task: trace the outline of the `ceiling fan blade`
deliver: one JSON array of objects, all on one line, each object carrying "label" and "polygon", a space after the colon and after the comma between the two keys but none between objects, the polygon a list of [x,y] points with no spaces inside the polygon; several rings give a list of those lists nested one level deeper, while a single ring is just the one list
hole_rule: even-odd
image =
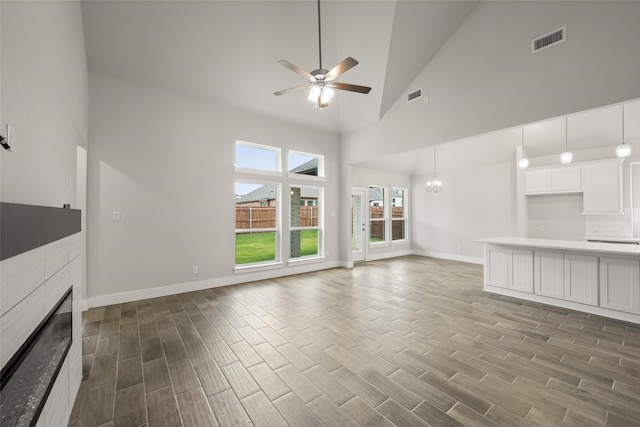
[{"label": "ceiling fan blade", "polygon": [[346,83],[336,82],[331,84],[337,89],[367,94],[371,91],[370,87],[355,85]]},{"label": "ceiling fan blade", "polygon": [[298,90],[303,89],[310,87],[309,83],[305,85],[302,85],[286,89],[280,91],[274,92],[274,95],[280,96],[281,95]]},{"label": "ceiling fan blade", "polygon": [[287,68],[303,76],[308,79],[315,79],[310,73],[297,66],[286,60],[279,60],[278,63]]},{"label": "ceiling fan blade", "polygon": [[357,65],[358,61],[351,57],[348,57],[328,72],[325,78],[332,80],[334,80],[339,76],[350,69]]}]

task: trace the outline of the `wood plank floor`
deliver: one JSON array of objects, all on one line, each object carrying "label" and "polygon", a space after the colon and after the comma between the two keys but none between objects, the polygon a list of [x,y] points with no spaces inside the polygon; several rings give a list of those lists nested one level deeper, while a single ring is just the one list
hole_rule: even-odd
[{"label": "wood plank floor", "polygon": [[92,309],[84,314],[83,363],[85,375],[71,417],[70,426],[314,426],[611,426],[640,426],[640,326],[568,310],[487,294],[482,291],[482,266],[413,256],[359,264],[354,270],[337,269]]}]

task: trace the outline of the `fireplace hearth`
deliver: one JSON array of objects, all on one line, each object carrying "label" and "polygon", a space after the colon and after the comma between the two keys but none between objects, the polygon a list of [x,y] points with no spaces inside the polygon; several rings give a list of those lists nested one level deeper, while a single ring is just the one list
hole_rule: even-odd
[{"label": "fireplace hearth", "polygon": [[72,288],[70,288],[10,360],[2,369],[0,377],[0,425],[15,426],[34,426],[38,420],[48,396],[60,370],[72,343]]}]

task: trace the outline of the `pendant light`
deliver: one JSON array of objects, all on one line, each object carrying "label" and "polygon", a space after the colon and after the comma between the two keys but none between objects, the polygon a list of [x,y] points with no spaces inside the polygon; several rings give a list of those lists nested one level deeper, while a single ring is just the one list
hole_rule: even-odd
[{"label": "pendant light", "polygon": [[521,135],[522,147],[522,155],[523,157],[518,161],[518,165],[520,169],[526,169],[529,165],[529,160],[526,155],[524,140],[524,127],[522,127]]},{"label": "pendant light", "polygon": [[568,150],[568,117],[565,117],[565,152],[563,152],[560,156],[561,163],[566,164],[571,163],[573,157],[572,153]]},{"label": "pendant light", "polygon": [[622,106],[622,144],[618,145],[616,148],[616,153],[618,157],[623,158],[628,157],[631,153],[631,147],[630,145],[625,143],[624,130],[625,130],[624,125],[624,103]]},{"label": "pendant light", "polygon": [[437,176],[436,171],[436,147],[434,144],[434,174],[432,179],[427,182],[427,191],[437,193],[441,191],[441,187],[442,183],[441,182]]}]

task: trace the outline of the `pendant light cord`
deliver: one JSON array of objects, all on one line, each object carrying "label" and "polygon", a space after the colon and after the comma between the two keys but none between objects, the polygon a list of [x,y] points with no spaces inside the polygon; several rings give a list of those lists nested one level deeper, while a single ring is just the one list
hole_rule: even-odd
[{"label": "pendant light cord", "polygon": [[565,152],[568,152],[568,118],[566,115],[565,120]]},{"label": "pendant light cord", "polygon": [[526,157],[526,154],[524,140],[524,127],[522,127],[521,130],[521,137],[522,145],[523,157]]},{"label": "pendant light cord", "polygon": [[321,17],[320,4],[320,0],[317,1],[318,17],[318,34],[319,54],[319,69],[322,69],[322,54],[321,33]]},{"label": "pendant light cord", "polygon": [[436,166],[436,147],[434,144],[434,177],[437,177]]},{"label": "pendant light cord", "polygon": [[622,106],[622,144],[625,144],[625,137],[624,139],[625,133],[625,120],[624,107],[624,103]]}]

